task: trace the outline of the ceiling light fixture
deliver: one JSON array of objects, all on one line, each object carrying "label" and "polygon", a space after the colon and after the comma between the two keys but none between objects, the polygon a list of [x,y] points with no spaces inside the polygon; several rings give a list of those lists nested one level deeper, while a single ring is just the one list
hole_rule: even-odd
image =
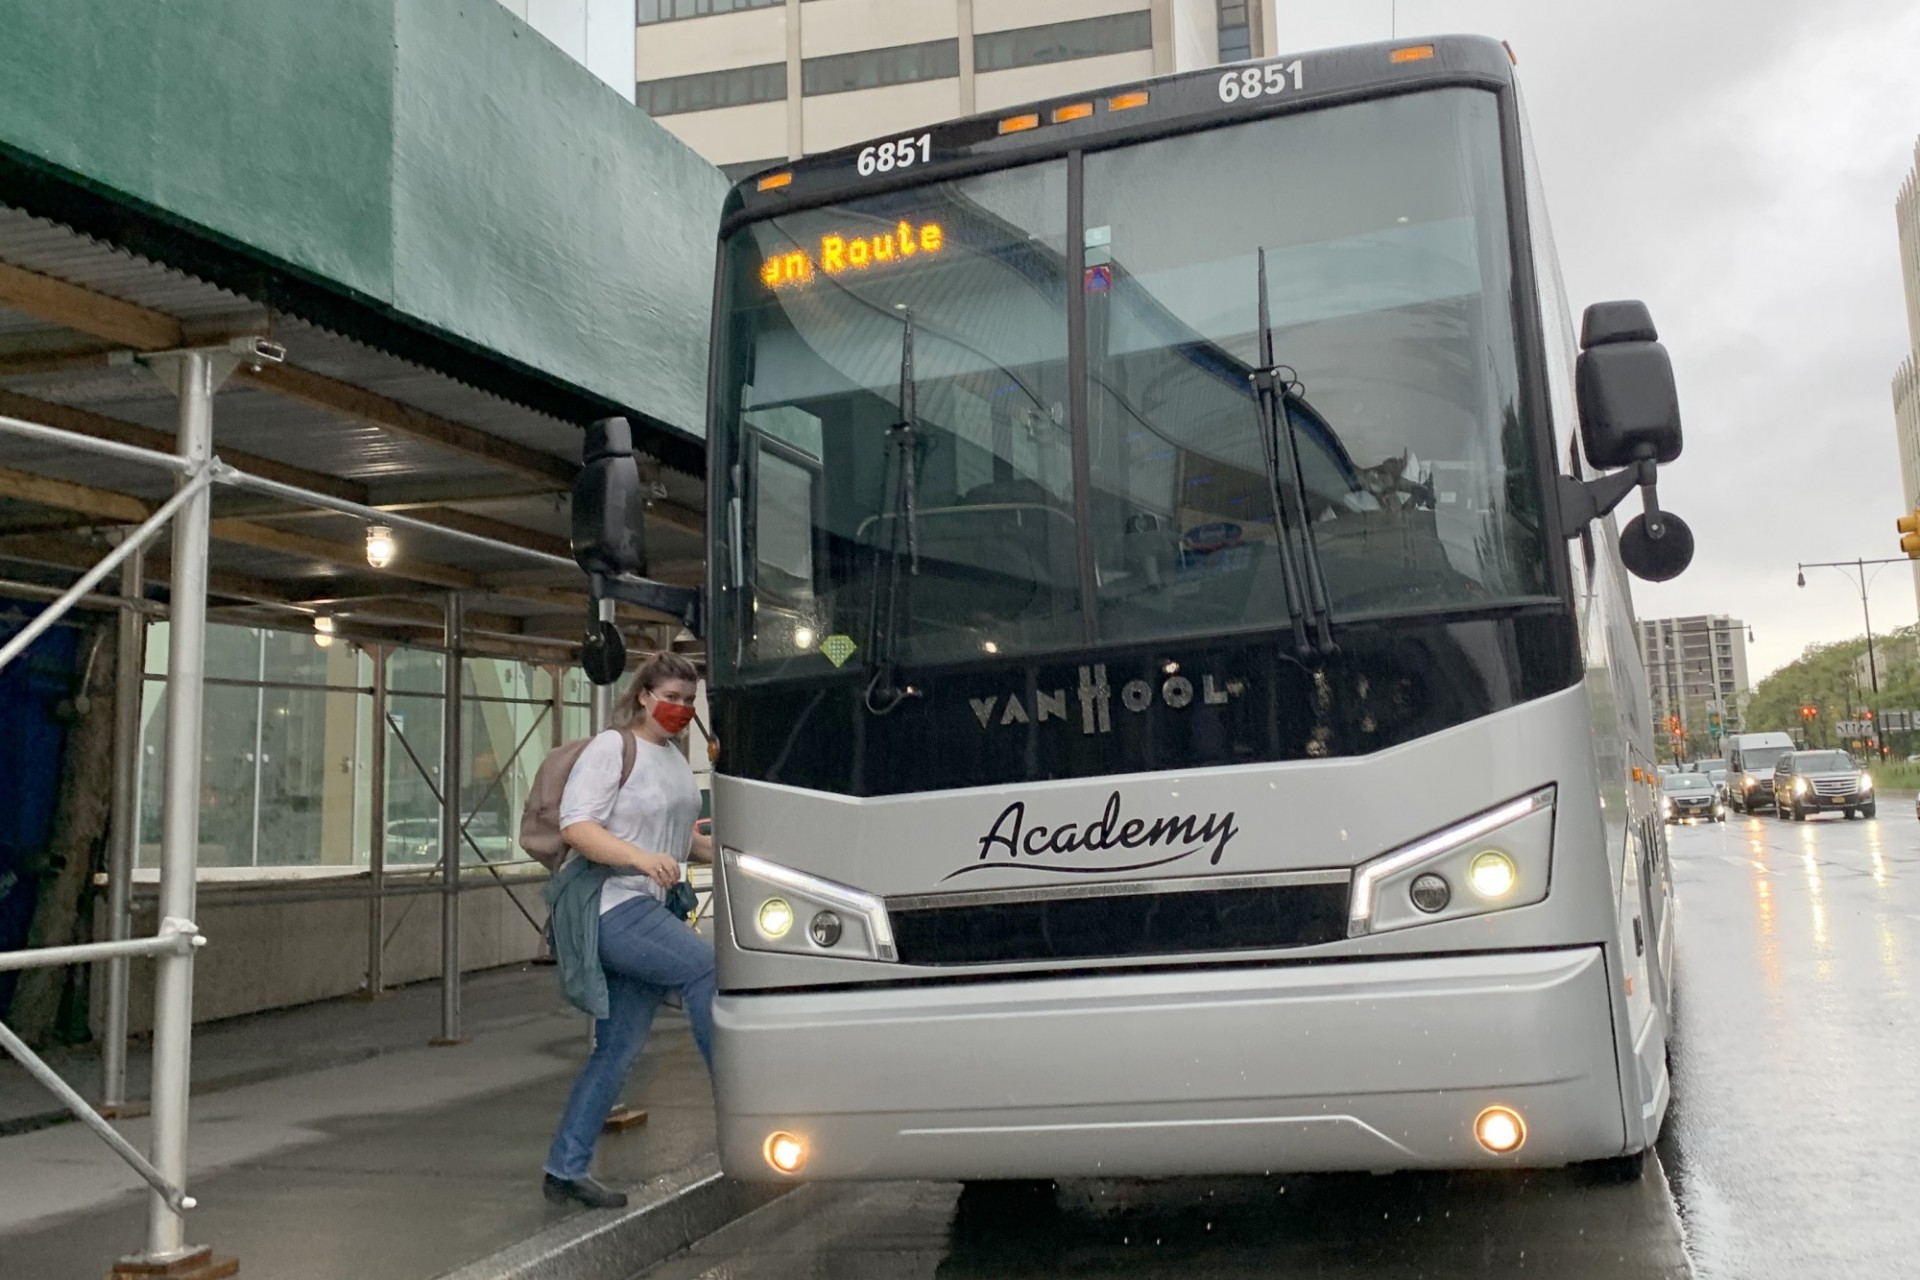
[{"label": "ceiling light fixture", "polygon": [[391,527],[383,525],[370,525],[366,532],[366,558],[369,565],[376,569],[383,569],[391,563],[397,550]]}]

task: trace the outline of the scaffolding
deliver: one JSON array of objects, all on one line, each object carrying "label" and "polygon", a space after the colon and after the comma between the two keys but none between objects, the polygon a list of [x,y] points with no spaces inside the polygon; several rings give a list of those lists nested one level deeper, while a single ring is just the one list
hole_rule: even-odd
[{"label": "scaffolding", "polygon": [[[200,1275],[232,1274],[206,1247],[188,1245],[184,1214],[196,1204],[186,1188],[194,956],[207,940],[195,922],[211,491],[216,485],[457,541],[577,577],[579,568],[569,559],[253,475],[222,462],[212,449],[214,396],[231,373],[280,362],[281,349],[263,338],[237,338],[218,346],[143,353],[137,359],[170,387],[178,401],[177,451],[169,454],[0,415],[0,433],[172,471],[176,491],[0,648],[0,668],[16,659],[75,607],[119,608],[106,941],[0,953],[0,971],[105,962],[102,1109],[92,1106],[2,1023],[0,1045],[129,1165],[151,1188],[145,1249],[128,1264],[150,1271],[191,1267]],[[143,559],[150,544],[169,526],[172,540],[164,768],[162,784],[158,927],[152,936],[132,937],[131,884],[137,841],[136,752],[145,622],[158,610],[141,597]],[[445,688],[443,705],[438,884],[442,907],[440,1027],[433,1043],[461,1044],[459,941],[462,845],[470,847],[497,882],[501,876],[466,829],[473,815],[463,810],[459,751],[464,598],[458,589],[444,595]],[[104,1116],[125,1107],[130,961],[150,957],[155,963],[150,1146],[137,1151]],[[386,732],[374,733],[376,833],[369,858],[369,989],[380,990],[384,900],[398,891],[386,880],[380,820]],[[377,723],[390,725],[384,660],[375,660],[373,694]],[[556,741],[563,695],[556,679],[550,711]],[[118,569],[118,597],[96,591]],[[424,775],[428,772],[402,734],[398,739]],[[516,756],[535,736],[529,730],[515,749]]]}]

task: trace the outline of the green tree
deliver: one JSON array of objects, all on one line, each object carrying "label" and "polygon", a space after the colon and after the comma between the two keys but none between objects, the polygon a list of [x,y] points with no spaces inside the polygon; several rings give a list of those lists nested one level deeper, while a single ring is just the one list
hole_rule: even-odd
[{"label": "green tree", "polygon": [[[1896,630],[1891,636],[1905,642],[1899,646],[1875,640],[1881,691],[1875,696],[1868,681],[1856,679],[1854,664],[1866,651],[1865,635],[1807,647],[1798,659],[1767,675],[1754,690],[1743,725],[1746,732],[1807,730],[1811,746],[1837,745],[1836,722],[1853,719],[1863,710],[1920,709],[1920,674],[1910,662],[1890,663],[1886,661],[1897,649],[1909,652],[1915,628],[1910,626]],[[1804,719],[1801,708],[1811,706],[1816,710],[1812,720]]]}]

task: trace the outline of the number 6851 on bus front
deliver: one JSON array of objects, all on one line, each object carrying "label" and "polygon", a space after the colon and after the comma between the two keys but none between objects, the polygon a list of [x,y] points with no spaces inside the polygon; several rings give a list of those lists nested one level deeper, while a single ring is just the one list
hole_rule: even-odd
[{"label": "number 6851 on bus front", "polygon": [[1218,83],[1218,97],[1225,103],[1278,95],[1289,90],[1298,91],[1303,88],[1303,65],[1299,59],[1286,64],[1274,64],[1263,67],[1252,67],[1225,72]]}]

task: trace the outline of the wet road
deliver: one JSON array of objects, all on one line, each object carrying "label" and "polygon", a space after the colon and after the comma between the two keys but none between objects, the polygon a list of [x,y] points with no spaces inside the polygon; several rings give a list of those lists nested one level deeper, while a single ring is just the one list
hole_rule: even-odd
[{"label": "wet road", "polygon": [[1697,1276],[1704,1280],[1920,1276],[1920,1045],[1908,977],[1920,959],[1920,830],[1911,801],[1888,798],[1874,823],[1828,817],[1800,825],[1759,817],[1672,831],[1672,855],[1680,904],[1676,1098],[1658,1154],[1639,1183],[1607,1186],[1573,1169],[1521,1174],[1331,1176],[1069,1184],[1044,1205],[931,1183],[806,1187],[648,1273],[650,1280],[796,1277],[1037,1277],[1079,1274],[1124,1277],[1552,1277],[1557,1279]]}]

